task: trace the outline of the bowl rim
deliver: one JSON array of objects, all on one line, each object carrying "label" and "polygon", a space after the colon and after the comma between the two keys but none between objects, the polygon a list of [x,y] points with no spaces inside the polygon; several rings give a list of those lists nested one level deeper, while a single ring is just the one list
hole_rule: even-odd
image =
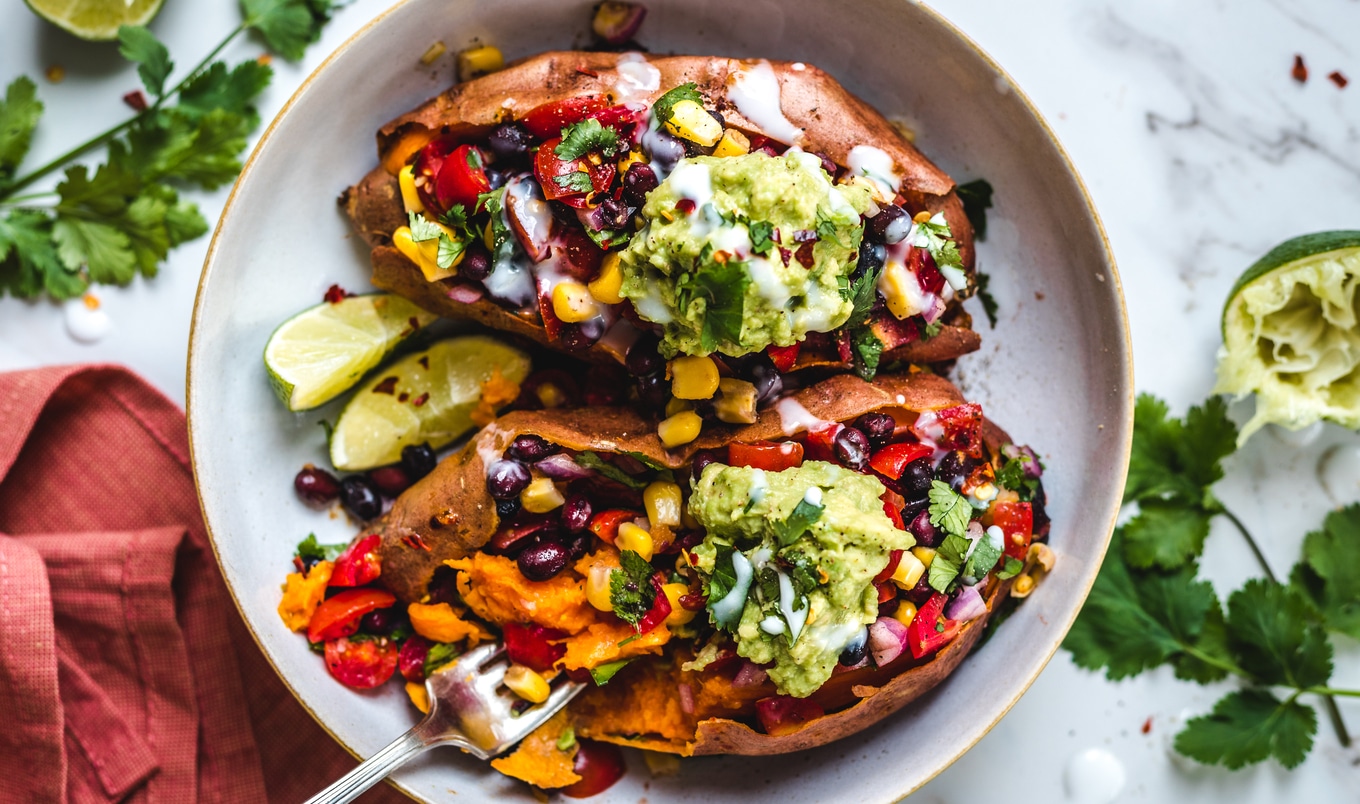
[{"label": "bowl rim", "polygon": [[[1133,350],[1126,300],[1113,249],[1104,225],[1086,183],[1057,133],[1013,77],[978,43],[932,6],[912,0],[903,0],[916,6],[949,34],[957,38],[1001,78],[1044,133],[1073,178],[1104,252],[1119,316],[1121,356],[1124,364],[1124,418],[1117,423],[1124,428],[1117,456],[1122,469],[1118,483],[1121,495],[1126,482],[1132,442],[1135,394]],[[219,570],[223,565],[220,549],[209,519],[199,475],[195,443],[193,371],[205,290],[219,247],[219,239],[243,183],[280,123],[327,69],[373,29],[413,0],[397,0],[353,32],[307,75],[269,123],[252,150],[223,205],[206,252],[195,295],[186,360],[185,401],[191,467],[205,530]],[[927,775],[896,794],[896,800],[904,799],[937,777],[985,738],[1019,701],[1047,667],[1073,625],[1091,591],[1112,538],[1121,506],[1116,504],[1101,532],[1095,567],[1081,591],[1078,604],[1053,633],[1059,635],[1017,691],[974,738]],[[285,676],[253,627],[235,587],[222,574],[223,581],[251,638],[292,697],[336,743],[358,760],[365,759],[304,701],[291,680]],[[390,776],[383,780],[414,801],[427,800]]]}]

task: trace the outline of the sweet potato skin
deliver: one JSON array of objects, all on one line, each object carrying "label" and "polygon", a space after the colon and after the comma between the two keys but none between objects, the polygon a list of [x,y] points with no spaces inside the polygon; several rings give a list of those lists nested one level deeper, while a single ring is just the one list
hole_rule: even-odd
[{"label": "sweet potato skin", "polygon": [[[951,179],[924,156],[881,115],[816,66],[786,62],[770,62],[781,88],[780,103],[786,119],[803,130],[803,147],[827,154],[837,165],[848,165],[850,151],[857,145],[871,144],[888,154],[902,180],[901,194],[911,208],[942,212],[950,225],[966,270],[972,274],[975,258],[973,232]],[[545,53],[522,60],[504,70],[456,86],[382,127],[376,136],[382,162],[412,131],[468,139],[483,136],[497,123],[520,117],[540,103],[576,96],[607,95],[616,98],[618,54],[564,51]],[[381,165],[342,195],[343,204],[356,229],[372,245],[373,281],[377,287],[402,295],[441,316],[468,319],[553,347],[539,321],[517,315],[487,297],[471,303],[455,302],[447,296],[447,282],[428,283],[417,267],[390,246],[390,234],[407,221],[395,177]],[[647,59],[662,74],[657,91],[628,94],[628,100],[652,103],[669,88],[692,81],[715,103],[727,124],[750,134],[769,135],[741,113],[727,96],[729,78],[752,62],[718,57],[668,56]],[[929,363],[946,361],[980,348],[980,337],[966,326],[946,325],[938,337],[901,346],[885,355],[885,359]],[[597,345],[577,354],[596,363],[614,362],[615,358]],[[831,362],[834,355],[809,356],[812,362]]]}]

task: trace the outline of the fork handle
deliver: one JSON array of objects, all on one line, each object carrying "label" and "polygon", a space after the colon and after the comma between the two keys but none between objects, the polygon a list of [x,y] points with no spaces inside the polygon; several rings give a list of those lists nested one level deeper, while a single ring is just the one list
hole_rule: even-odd
[{"label": "fork handle", "polygon": [[364,761],[344,776],[306,802],[306,804],[348,804],[410,759],[440,742],[428,737],[422,727],[426,726],[428,718]]}]

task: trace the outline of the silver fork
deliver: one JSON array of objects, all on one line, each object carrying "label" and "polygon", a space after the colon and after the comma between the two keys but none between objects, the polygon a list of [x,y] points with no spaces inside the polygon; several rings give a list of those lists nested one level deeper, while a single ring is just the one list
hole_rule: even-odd
[{"label": "silver fork", "polygon": [[561,709],[583,689],[583,685],[562,678],[553,688],[547,700],[516,715],[512,708],[519,699],[502,686],[508,664],[503,646],[496,642],[470,650],[430,675],[426,682],[430,708],[425,717],[407,732],[309,800],[306,804],[344,804],[352,801],[407,761],[429,748],[439,745],[454,745],[482,760],[490,759],[517,743]]}]

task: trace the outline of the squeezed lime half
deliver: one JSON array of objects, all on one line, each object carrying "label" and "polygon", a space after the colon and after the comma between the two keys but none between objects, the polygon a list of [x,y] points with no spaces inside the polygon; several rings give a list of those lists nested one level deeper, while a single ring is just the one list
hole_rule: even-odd
[{"label": "squeezed lime half", "polygon": [[356,391],[336,423],[330,442],[330,458],[335,468],[342,471],[360,471],[400,461],[402,447],[428,442],[436,450],[469,431],[473,426],[471,415],[481,399],[482,385],[498,370],[503,378],[518,385],[530,372],[530,359],[524,352],[487,336],[463,336],[438,342],[426,351],[410,354],[376,374]]},{"label": "squeezed lime half", "polygon": [[97,41],[116,40],[119,27],[124,24],[136,26],[145,25],[153,19],[161,8],[163,0],[26,0],[27,5],[41,17],[82,39]]},{"label": "squeezed lime half", "polygon": [[1296,237],[1274,248],[1244,272],[1230,292],[1221,317],[1224,345],[1219,354],[1217,392],[1240,396],[1256,394],[1256,412],[1240,431],[1239,444],[1268,422],[1296,430],[1326,419],[1352,429],[1360,429],[1360,334],[1357,287],[1360,282],[1360,231],[1330,231]]}]

